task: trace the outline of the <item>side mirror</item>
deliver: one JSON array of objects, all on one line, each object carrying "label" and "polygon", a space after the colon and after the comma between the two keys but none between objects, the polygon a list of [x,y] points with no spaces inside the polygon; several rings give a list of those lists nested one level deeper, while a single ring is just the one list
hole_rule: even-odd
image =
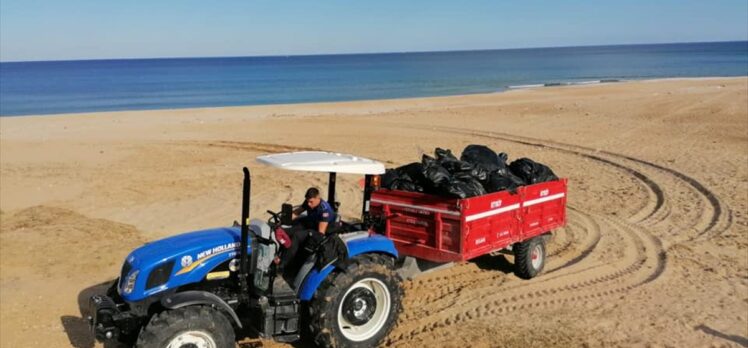
[{"label": "side mirror", "polygon": [[283,205],[282,203],[281,216],[281,225],[292,225],[293,223],[293,207],[291,204],[285,203]]}]

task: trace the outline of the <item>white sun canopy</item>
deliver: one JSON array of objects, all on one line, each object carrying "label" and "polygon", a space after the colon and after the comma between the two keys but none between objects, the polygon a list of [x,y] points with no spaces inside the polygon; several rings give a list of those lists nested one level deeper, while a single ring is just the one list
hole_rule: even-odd
[{"label": "white sun canopy", "polygon": [[303,151],[301,152],[293,152],[265,155],[257,157],[258,162],[282,169],[301,171],[332,172],[354,174],[383,174],[386,170],[382,163],[369,159],[348,154],[337,153],[318,151]]}]

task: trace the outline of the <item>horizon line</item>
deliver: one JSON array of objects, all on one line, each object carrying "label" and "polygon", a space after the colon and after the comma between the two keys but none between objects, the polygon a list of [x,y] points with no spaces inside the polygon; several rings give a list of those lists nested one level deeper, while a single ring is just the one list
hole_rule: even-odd
[{"label": "horizon line", "polygon": [[524,50],[543,49],[570,48],[601,47],[626,46],[674,45],[683,44],[724,43],[740,42],[744,42],[748,43],[748,39],[740,39],[736,40],[704,41],[689,41],[646,43],[595,44],[583,45],[559,46],[518,47],[502,48],[477,48],[473,49],[439,50],[393,51],[377,52],[325,53],[293,54],[244,55],[216,56],[180,56],[158,57],[136,57],[104,58],[62,59],[38,60],[20,60],[0,61],[0,64],[13,63],[31,63],[54,62],[108,61],[129,60],[165,60],[188,59],[206,59],[229,58],[274,58],[334,56],[361,55],[381,55],[404,54],[448,53],[467,52],[498,51]]}]

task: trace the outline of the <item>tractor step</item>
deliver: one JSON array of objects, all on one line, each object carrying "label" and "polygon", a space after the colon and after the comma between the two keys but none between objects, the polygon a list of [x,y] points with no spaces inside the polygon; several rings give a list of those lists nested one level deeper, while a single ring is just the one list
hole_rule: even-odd
[{"label": "tractor step", "polygon": [[261,337],[273,339],[280,342],[292,342],[299,339],[299,326],[301,303],[295,292],[282,277],[278,277],[273,282],[272,293],[255,300],[251,306],[251,310],[253,314],[251,317],[260,319],[252,321],[252,327]]}]

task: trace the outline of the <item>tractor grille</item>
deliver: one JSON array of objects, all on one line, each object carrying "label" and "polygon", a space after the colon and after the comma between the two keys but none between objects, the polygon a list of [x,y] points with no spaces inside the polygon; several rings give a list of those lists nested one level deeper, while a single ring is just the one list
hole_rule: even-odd
[{"label": "tractor grille", "polygon": [[125,261],[122,268],[120,277],[119,282],[119,288],[121,289],[129,273],[132,268],[132,266],[129,262]]}]

